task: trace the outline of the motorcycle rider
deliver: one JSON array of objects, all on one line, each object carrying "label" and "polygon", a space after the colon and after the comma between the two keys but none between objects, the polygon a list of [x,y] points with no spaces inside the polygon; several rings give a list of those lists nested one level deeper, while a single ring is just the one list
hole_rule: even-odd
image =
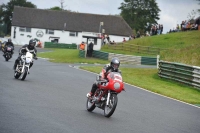
[{"label": "motorcycle rider", "polygon": [[12,46],[12,53],[11,58],[12,56],[14,52],[13,53],[14,48],[14,44],[13,44],[11,39],[8,39],[8,43],[7,41],[4,46],[4,51],[2,52],[4,52],[3,56],[5,56],[6,50],[6,48]]},{"label": "motorcycle rider", "polygon": [[[105,65],[103,69],[106,70],[104,72],[106,73],[100,73],[99,77],[102,79],[106,79],[108,74],[111,72],[117,72],[121,73],[121,71],[119,69],[120,63],[119,59],[115,57],[114,59],[113,57],[110,63],[110,64]],[[87,95],[85,96],[89,97],[93,96],[93,95],[97,89],[98,88],[97,84],[98,86],[98,82],[96,80],[95,82],[92,86],[91,92],[87,93]]]},{"label": "motorcycle rider", "polygon": [[[36,57],[37,53],[37,49],[35,48],[36,42],[35,40],[31,39],[29,42],[29,44],[26,44],[21,47],[23,48],[20,48],[19,52],[19,56],[18,57],[15,61],[15,63],[13,69],[16,70],[17,65],[21,59],[21,55],[22,55],[26,54],[27,50],[28,49],[30,53],[34,54],[33,55],[33,58],[37,60],[37,55]],[[33,64],[33,60],[30,64],[30,68],[31,68]]]}]

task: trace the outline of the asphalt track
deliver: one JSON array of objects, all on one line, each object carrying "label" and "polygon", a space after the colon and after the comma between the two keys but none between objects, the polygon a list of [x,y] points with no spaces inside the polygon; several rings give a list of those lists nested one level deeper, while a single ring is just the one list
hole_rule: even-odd
[{"label": "asphalt track", "polygon": [[[18,80],[14,78],[14,73],[12,69],[14,61],[17,57],[17,49],[16,47],[14,57],[6,63],[0,51],[0,85],[0,133],[200,133],[200,108],[171,99],[149,92],[127,84],[125,85],[126,91],[118,95],[118,104],[116,110],[110,119],[103,116],[103,111],[97,108],[91,113],[86,110],[86,93],[91,90],[91,86],[96,76],[95,74],[72,67],[75,64],[70,64],[52,63],[44,59],[39,59],[35,61],[30,73],[24,81]],[[41,48],[39,52],[43,51]]]}]

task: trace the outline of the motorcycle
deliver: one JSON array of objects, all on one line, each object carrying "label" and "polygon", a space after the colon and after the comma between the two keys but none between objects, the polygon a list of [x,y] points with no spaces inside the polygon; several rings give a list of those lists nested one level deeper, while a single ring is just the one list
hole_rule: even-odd
[{"label": "motorcycle", "polygon": [[5,52],[4,57],[6,61],[7,61],[12,58],[13,51],[13,47],[11,46],[7,46],[6,48],[5,46],[5,50],[4,48]]},{"label": "motorcycle", "polygon": [[121,73],[115,72],[111,72],[107,75],[107,79],[101,80],[100,80],[99,76],[97,76],[98,88],[95,92],[93,96],[92,97],[88,97],[87,100],[86,107],[89,112],[91,112],[97,107],[103,110],[104,110],[104,116],[109,118],[114,112],[117,106],[118,100],[118,99],[117,95],[123,91],[124,89],[124,82],[123,84]]},{"label": "motorcycle", "polygon": [[[33,56],[31,52],[32,51],[30,51],[26,48],[27,51],[25,55],[21,55],[21,59],[17,65],[15,70],[14,72],[14,76],[16,79],[21,78],[19,79],[24,80],[26,77],[28,73],[29,75],[30,65],[32,61],[33,63]],[[34,59],[36,59],[35,57]]]}]

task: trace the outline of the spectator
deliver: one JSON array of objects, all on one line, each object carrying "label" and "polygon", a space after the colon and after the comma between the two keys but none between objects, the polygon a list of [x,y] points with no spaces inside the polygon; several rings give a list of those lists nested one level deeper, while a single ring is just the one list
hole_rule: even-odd
[{"label": "spectator", "polygon": [[82,42],[79,47],[79,50],[85,50],[85,44],[86,43]]},{"label": "spectator", "polygon": [[137,34],[137,38],[140,38],[140,32],[138,30]]},{"label": "spectator", "polygon": [[184,21],[182,21],[181,26],[181,30],[184,31]]},{"label": "spectator", "polygon": [[130,34],[129,39],[130,40],[132,40],[132,36]]},{"label": "spectator", "polygon": [[123,42],[126,42],[126,40],[127,39],[123,38]]},{"label": "spectator", "polygon": [[179,24],[177,24],[176,28],[176,32],[179,32],[180,30]]},{"label": "spectator", "polygon": [[91,42],[90,43],[88,47],[88,56],[91,57],[92,57],[93,49],[94,44]]},{"label": "spectator", "polygon": [[161,29],[160,23],[157,28],[157,34],[160,35]]},{"label": "spectator", "polygon": [[110,38],[108,34],[106,38],[108,42],[110,42]]},{"label": "spectator", "polygon": [[162,34],[163,30],[163,25],[161,23],[160,28],[160,34]]}]

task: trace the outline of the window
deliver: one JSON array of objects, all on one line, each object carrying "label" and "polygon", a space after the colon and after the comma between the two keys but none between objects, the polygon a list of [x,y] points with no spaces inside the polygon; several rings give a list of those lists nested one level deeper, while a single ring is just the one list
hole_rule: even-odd
[{"label": "window", "polygon": [[71,32],[70,31],[69,36],[78,36],[78,32]]},{"label": "window", "polygon": [[31,28],[21,27],[20,26],[19,31],[24,32],[31,32]]},{"label": "window", "polygon": [[52,30],[46,29],[46,34],[54,34],[54,30]]}]

